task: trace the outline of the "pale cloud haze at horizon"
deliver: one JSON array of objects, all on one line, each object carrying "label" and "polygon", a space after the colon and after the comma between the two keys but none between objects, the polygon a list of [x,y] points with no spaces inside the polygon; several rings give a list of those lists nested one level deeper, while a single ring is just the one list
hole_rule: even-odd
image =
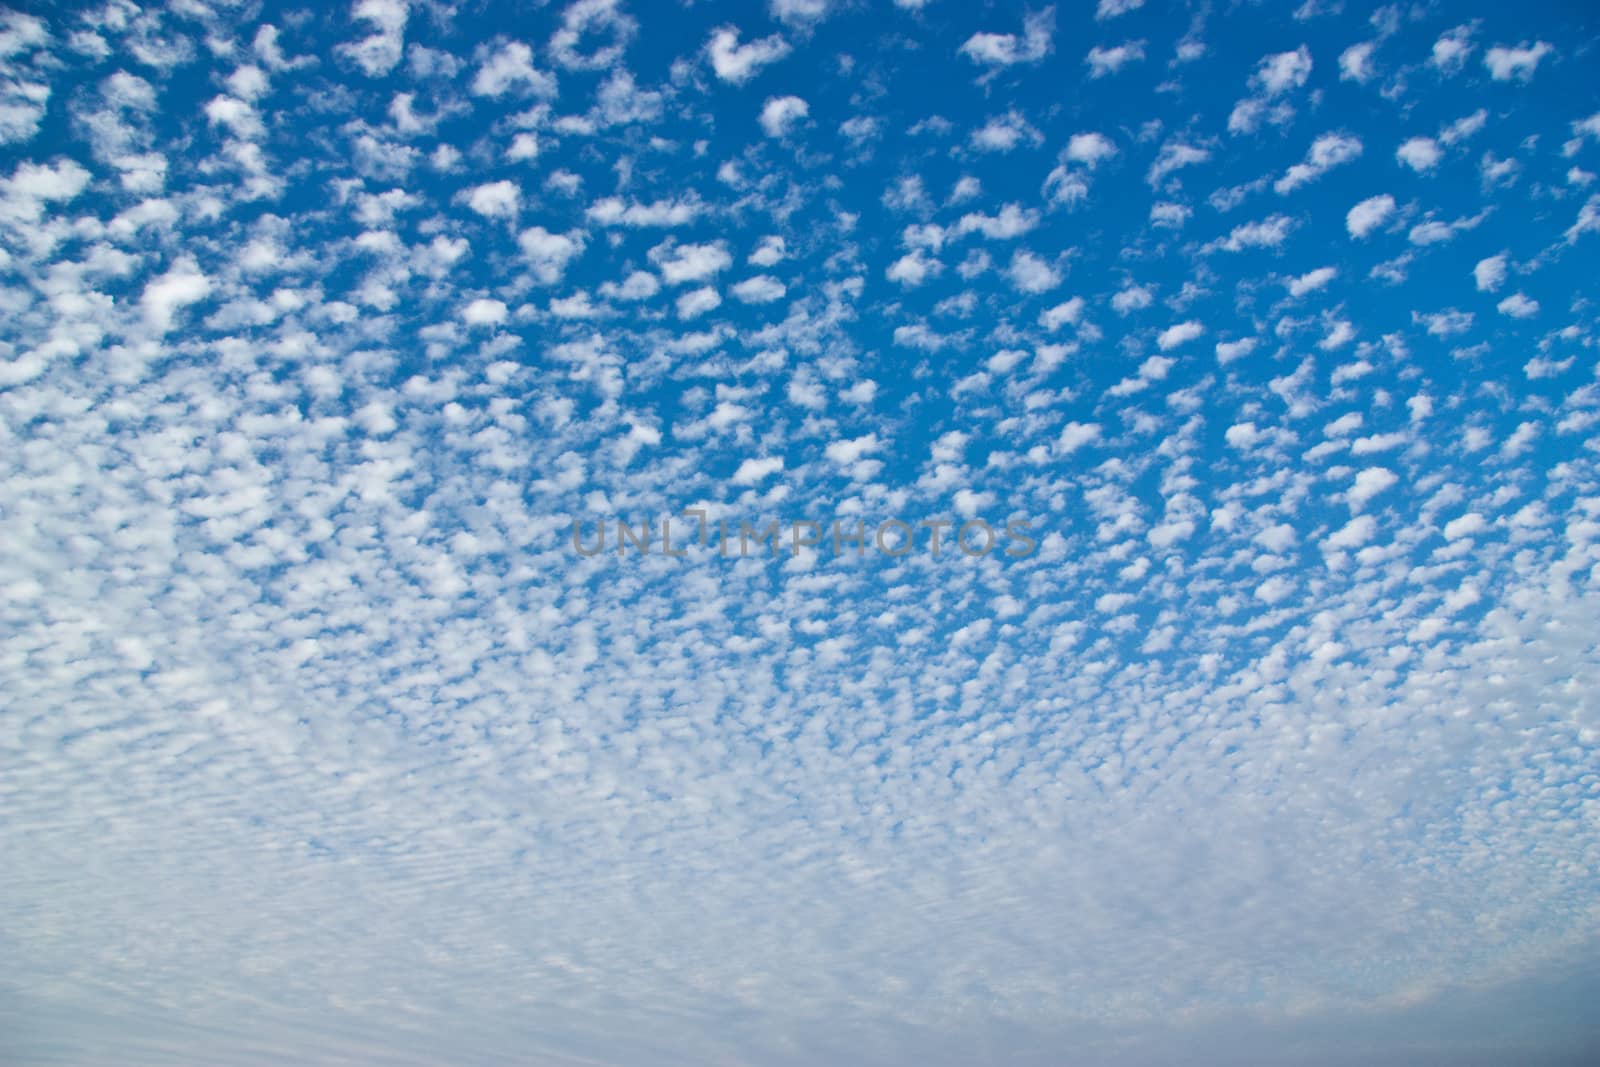
[{"label": "pale cloud haze at horizon", "polygon": [[[1600,16],[1577,3],[966,4],[948,0],[477,4],[366,0],[334,5],[118,1],[0,8],[0,1065],[489,1064],[1587,1065],[1600,1053]],[[780,524],[776,552],[720,553],[714,531]],[[652,552],[617,551],[617,523],[656,524]],[[996,538],[987,553],[953,550],[960,529],[981,522]],[[915,533],[903,555],[873,540],[896,522]],[[864,552],[832,543],[833,523],[867,531]]]}]

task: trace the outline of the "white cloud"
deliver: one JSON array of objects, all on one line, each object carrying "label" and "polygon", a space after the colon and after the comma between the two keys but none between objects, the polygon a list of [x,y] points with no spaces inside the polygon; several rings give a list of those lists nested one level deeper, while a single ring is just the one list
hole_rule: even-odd
[{"label": "white cloud", "polygon": [[772,267],[785,258],[787,253],[785,240],[780,236],[770,235],[762,238],[757,247],[748,258],[748,262],[761,267]]},{"label": "white cloud", "polygon": [[1564,233],[1565,242],[1571,243],[1584,233],[1600,232],[1600,194],[1590,197],[1580,209],[1575,222]]},{"label": "white cloud", "polygon": [[63,159],[51,164],[22,162],[10,177],[3,180],[5,199],[9,202],[4,209],[5,214],[23,221],[34,221],[41,215],[45,203],[70,201],[82,193],[91,180],[90,172],[74,160]]},{"label": "white cloud", "polygon": [[1066,159],[1093,168],[1103,161],[1117,155],[1117,148],[1111,140],[1098,132],[1079,132],[1070,138],[1065,153]]},{"label": "white cloud", "polygon": [[1337,531],[1327,537],[1323,543],[1325,548],[1337,550],[1359,548],[1371,542],[1377,531],[1377,521],[1370,515],[1357,515]]},{"label": "white cloud", "polygon": [[1231,425],[1224,433],[1224,439],[1230,447],[1243,451],[1247,451],[1253,448],[1265,437],[1254,422],[1242,422]]},{"label": "white cloud", "polygon": [[594,304],[587,292],[580,291],[566,297],[552,298],[549,303],[549,313],[558,319],[581,320],[595,319],[602,316],[604,310]]},{"label": "white cloud", "polygon": [[1052,169],[1044,184],[1043,190],[1051,206],[1060,205],[1069,207],[1076,207],[1087,199],[1090,189],[1089,182],[1083,170],[1060,165]]},{"label": "white cloud", "polygon": [[856,463],[864,457],[882,450],[883,444],[875,432],[851,439],[835,440],[825,447],[824,454],[829,461],[840,466],[849,466]]},{"label": "white cloud", "polygon": [[1255,597],[1269,605],[1274,605],[1288,598],[1295,591],[1297,584],[1293,580],[1281,575],[1274,575],[1259,584],[1255,591]]},{"label": "white cloud", "polygon": [[1189,538],[1196,528],[1194,521],[1187,519],[1181,519],[1156,525],[1147,533],[1146,538],[1149,544],[1156,549],[1166,548]]},{"label": "white cloud", "polygon": [[756,485],[784,469],[784,460],[780,455],[771,457],[751,458],[743,460],[731,479],[734,485]]},{"label": "white cloud", "polygon": [[1158,338],[1158,348],[1162,351],[1167,351],[1202,336],[1205,332],[1202,324],[1196,321],[1191,320],[1173,325],[1162,331]]},{"label": "white cloud", "polygon": [[796,27],[805,28],[828,17],[830,13],[830,0],[769,0],[769,10],[773,18]]},{"label": "white cloud", "polygon": [[[1227,127],[1229,132],[1236,135],[1253,133],[1259,130],[1262,121],[1269,113],[1267,101],[1255,96],[1238,101],[1230,113]],[[1280,111],[1273,114],[1284,115],[1289,113]]]},{"label": "white cloud", "polygon": [[1470,312],[1465,312],[1455,309],[1434,313],[1413,313],[1414,319],[1423,324],[1430,335],[1445,338],[1463,333],[1470,329],[1474,322],[1474,315]]},{"label": "white cloud", "polygon": [[[623,10],[620,0],[576,0],[563,11],[562,24],[550,37],[549,52],[558,65],[570,70],[597,70],[610,68],[618,64],[638,29],[637,21]],[[595,37],[606,42],[589,53],[581,49],[590,45]]]},{"label": "white cloud", "polygon": [[722,241],[694,244],[677,244],[669,240],[651,249],[648,256],[668,285],[677,285],[706,280],[732,265],[732,258]]},{"label": "white cloud", "polygon": [[847,120],[839,125],[839,130],[841,134],[859,146],[878,136],[881,130],[881,124],[877,117],[862,115]]},{"label": "white cloud", "polygon": [[1105,20],[1117,17],[1138,9],[1144,6],[1145,0],[1099,0],[1095,16],[1097,20]]},{"label": "white cloud", "polygon": [[1047,7],[1040,11],[1026,16],[1022,35],[991,33],[987,32],[974,34],[960,47],[959,52],[975,63],[995,67],[1038,62],[1050,53],[1054,25],[1054,7]]},{"label": "white cloud", "polygon": [[157,333],[166,333],[173,328],[178,310],[207,298],[212,289],[212,281],[200,270],[193,257],[184,257],[177,261],[162,275],[146,285],[140,299],[140,303],[145,319]]},{"label": "white cloud", "polygon": [[786,285],[769,275],[758,275],[735,284],[731,289],[732,294],[743,303],[764,304],[782,299],[787,293]]},{"label": "white cloud", "polygon": [[[1343,347],[1355,339],[1357,332],[1353,324],[1346,320],[1340,319],[1333,322],[1325,335],[1318,343],[1318,348],[1324,351],[1334,351]],[[1370,364],[1362,362],[1355,365],[1348,365],[1337,369],[1332,377],[1333,384],[1337,385],[1347,379],[1346,374],[1360,374],[1370,371]]]},{"label": "white cloud", "polygon": [[1085,303],[1082,297],[1074,297],[1040,313],[1039,326],[1048,332],[1053,332],[1066,325],[1075,325],[1081,321]]},{"label": "white cloud", "polygon": [[751,41],[743,45],[739,45],[739,32],[735,27],[727,26],[715,30],[706,47],[714,72],[718,78],[736,85],[741,85],[753,78],[763,67],[782,59],[790,53],[792,47],[778,34]]},{"label": "white cloud", "polygon": [[723,301],[716,289],[709,286],[684,291],[676,300],[676,309],[679,317],[686,320],[698,317],[720,306]]},{"label": "white cloud", "polygon": [[1419,174],[1433,170],[1441,160],[1442,154],[1438,143],[1431,138],[1418,136],[1409,139],[1396,150],[1396,159]]},{"label": "white cloud", "polygon": [[1445,145],[1453,145],[1463,142],[1482,130],[1487,123],[1488,111],[1481,108],[1470,114],[1453,122],[1441,130],[1438,140]]},{"label": "white cloud", "polygon": [[474,95],[498,98],[512,92],[522,92],[543,97],[555,96],[557,85],[554,76],[533,66],[531,47],[520,42],[506,42],[484,59],[471,84],[470,90]]},{"label": "white cloud", "polygon": [[804,100],[796,96],[789,95],[784,97],[769,98],[764,105],[759,117],[759,122],[768,137],[783,138],[799,123],[809,116],[809,107]]},{"label": "white cloud", "polygon": [[664,94],[658,91],[642,89],[637,85],[631,72],[618,66],[601,84],[595,98],[595,105],[585,116],[567,116],[557,120],[556,129],[562,132],[574,132],[586,135],[594,130],[621,125],[658,122],[664,111]]},{"label": "white cloud", "polygon": [[1346,496],[1352,511],[1361,511],[1371,499],[1396,485],[1399,480],[1398,476],[1386,468],[1378,467],[1370,467],[1359,472]]},{"label": "white cloud", "polygon": [[539,142],[536,133],[523,132],[514,135],[511,142],[506,151],[506,159],[515,162],[530,162],[538,158],[539,150]]},{"label": "white cloud", "polygon": [[1396,203],[1393,197],[1386,193],[1361,201],[1349,210],[1346,217],[1346,227],[1351,236],[1361,240],[1365,238],[1392,218],[1396,210]]},{"label": "white cloud", "polygon": [[1480,215],[1448,222],[1429,219],[1415,226],[1409,231],[1408,238],[1414,245],[1425,246],[1447,242],[1453,239],[1459,233],[1472,230],[1480,224],[1484,216]]},{"label": "white cloud", "polygon": [[1443,535],[1446,540],[1451,542],[1463,539],[1482,532],[1490,527],[1481,514],[1474,512],[1468,512],[1446,523],[1443,529]]},{"label": "white cloud", "polygon": [[258,139],[264,132],[264,127],[254,108],[243,100],[227,96],[218,96],[209,101],[204,110],[209,123],[222,126],[241,138]]},{"label": "white cloud", "polygon": [[1524,82],[1530,81],[1542,59],[1554,51],[1551,45],[1542,40],[1531,46],[1525,42],[1515,47],[1498,46],[1491,48],[1485,53],[1484,64],[1496,81],[1516,80]]},{"label": "white cloud", "polygon": [[889,265],[884,274],[889,280],[906,287],[915,287],[943,272],[944,267],[942,263],[936,259],[928,256],[923,248],[916,248]]},{"label": "white cloud", "polygon": [[1112,308],[1120,315],[1125,315],[1131,312],[1149,307],[1153,303],[1154,297],[1153,292],[1148,286],[1130,285],[1114,294],[1111,301]]},{"label": "white cloud", "polygon": [[1225,250],[1235,252],[1253,248],[1275,248],[1282,245],[1293,228],[1293,220],[1284,215],[1272,215],[1265,219],[1235,227],[1219,246]]},{"label": "white cloud", "polygon": [[520,191],[517,185],[509,180],[500,180],[473,187],[465,192],[465,201],[471,210],[486,218],[514,218],[518,212],[520,203]]},{"label": "white cloud", "polygon": [[1572,121],[1571,126],[1575,140],[1564,149],[1564,154],[1575,154],[1583,141],[1589,139],[1600,141],[1600,112],[1596,112],[1584,119]]},{"label": "white cloud", "polygon": [[1495,292],[1504,282],[1507,275],[1507,255],[1501,254],[1480,260],[1473,269],[1473,273],[1477,289],[1482,292]]},{"label": "white cloud", "polygon": [[1225,365],[1248,356],[1254,351],[1258,343],[1255,338],[1243,338],[1238,340],[1229,342],[1219,342],[1215,347],[1215,351],[1219,364]]},{"label": "white cloud", "polygon": [[1207,162],[1211,157],[1209,150],[1179,142],[1170,142],[1165,144],[1147,173],[1147,182],[1154,187],[1159,187],[1162,181],[1171,173],[1179,169]]},{"label": "white cloud", "polygon": [[633,271],[620,283],[604,283],[600,288],[600,295],[606,298],[630,302],[648,299],[660,292],[661,286],[655,275],[647,271]]},{"label": "white cloud", "polygon": [[1332,168],[1352,162],[1362,154],[1363,146],[1360,140],[1352,136],[1341,134],[1325,134],[1315,140],[1304,162],[1293,166],[1274,184],[1274,190],[1280,195],[1285,195],[1297,188],[1319,178]]},{"label": "white cloud", "polygon": [[1004,115],[993,117],[973,133],[971,143],[976,150],[986,152],[1008,152],[1024,141],[1036,145],[1042,141],[1042,135],[1025,121],[1020,112],[1012,111]]},{"label": "white cloud", "polygon": [[1446,75],[1454,74],[1461,70],[1474,47],[1470,40],[1473,30],[1471,26],[1463,25],[1455,28],[1440,36],[1433,45],[1429,62],[1436,68]]},{"label": "white cloud", "polygon": [[1062,274],[1046,260],[1026,250],[1019,249],[1013,254],[1007,273],[1014,287],[1024,293],[1036,294],[1048,291],[1061,285]]},{"label": "white cloud", "polygon": [[1192,215],[1191,209],[1179,203],[1164,201],[1159,201],[1151,205],[1149,218],[1152,226],[1167,229],[1181,229]]},{"label": "white cloud", "polygon": [[703,209],[700,200],[693,198],[665,198],[650,202],[627,201],[620,197],[607,197],[596,201],[587,208],[586,217],[591,221],[604,226],[654,227],[675,227],[685,225],[695,220]]},{"label": "white cloud", "polygon": [[1101,427],[1097,424],[1087,424],[1073,421],[1066,424],[1058,436],[1055,449],[1059,455],[1069,455],[1101,438]]},{"label": "white cloud", "polygon": [[1539,311],[1539,304],[1522,293],[1518,292],[1507,297],[1500,301],[1497,308],[1500,313],[1509,317],[1521,319],[1535,317]]},{"label": "white cloud", "polygon": [[1090,77],[1096,79],[1119,72],[1122,68],[1130,63],[1141,61],[1145,58],[1144,40],[1126,42],[1112,48],[1093,47],[1085,57],[1085,62],[1090,68]]},{"label": "white cloud", "polygon": [[[41,121],[46,113],[51,87],[47,80],[27,75],[24,56],[28,53],[42,51],[51,44],[51,35],[44,20],[19,12],[0,13],[0,75],[12,75],[0,78],[0,145],[26,142],[36,136]],[[123,73],[124,78],[134,77]]]},{"label": "white cloud", "polygon": [[567,263],[583,250],[583,237],[578,233],[564,234],[552,233],[539,226],[534,226],[523,231],[518,238],[518,244],[536,279],[544,284],[553,284],[561,279]]},{"label": "white cloud", "polygon": [[991,240],[1010,240],[1036,229],[1039,222],[1039,212],[1022,208],[1019,204],[1007,203],[994,215],[971,213],[962,216],[953,229],[956,235],[962,236],[976,232]]},{"label": "white cloud", "polygon": [[340,51],[351,60],[369,77],[380,77],[390,72],[398,64],[402,54],[404,30],[408,19],[408,8],[404,0],[357,0],[351,11],[351,20],[367,22],[376,32],[356,42],[340,46]]},{"label": "white cloud", "polygon": [[1286,284],[1291,296],[1298,298],[1312,292],[1318,291],[1326,287],[1338,274],[1337,268],[1329,266],[1316,269],[1307,273],[1288,280]]},{"label": "white cloud", "polygon": [[1348,80],[1363,84],[1372,79],[1375,75],[1372,58],[1377,46],[1375,42],[1369,41],[1350,46],[1341,53],[1339,60],[1341,80]]},{"label": "white cloud", "polygon": [[1278,96],[1305,85],[1313,68],[1311,53],[1304,44],[1294,51],[1268,55],[1259,62],[1251,81],[1267,98]]},{"label": "white cloud", "polygon": [[489,298],[479,298],[472,301],[462,309],[461,316],[463,321],[469,325],[499,325],[508,320],[508,307],[501,301]]}]

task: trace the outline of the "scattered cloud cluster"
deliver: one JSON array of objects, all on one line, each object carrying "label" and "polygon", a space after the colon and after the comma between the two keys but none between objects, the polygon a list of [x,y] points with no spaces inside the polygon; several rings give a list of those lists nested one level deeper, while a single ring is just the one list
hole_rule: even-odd
[{"label": "scattered cloud cluster", "polygon": [[[1600,122],[1587,73],[1594,32],[1565,9],[1224,5],[1190,13],[1136,0],[1010,8],[927,0],[655,6],[611,0],[532,5],[511,19],[396,0],[299,9],[122,0],[0,13],[0,916],[8,980],[0,990],[0,1060],[23,1062],[1053,1063],[1070,1047],[1087,1063],[1345,1061],[1351,1033],[1373,1064],[1580,1056],[1593,982],[1561,977],[1599,941],[1600,332],[1592,278],[1600,237]],[[716,531],[801,517],[853,531],[895,517],[1024,520],[1039,540],[1030,556],[809,551],[726,559]],[[660,526],[707,529],[677,555],[573,552],[574,521]]]}]

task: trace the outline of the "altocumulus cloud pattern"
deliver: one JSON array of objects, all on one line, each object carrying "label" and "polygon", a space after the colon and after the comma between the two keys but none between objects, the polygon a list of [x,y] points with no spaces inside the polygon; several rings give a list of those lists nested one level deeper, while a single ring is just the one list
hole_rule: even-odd
[{"label": "altocumulus cloud pattern", "polygon": [[[1600,1054],[1600,393],[1600,28],[1587,4],[1059,1],[1054,7],[930,0],[496,4],[363,0],[347,5],[114,0],[0,14],[0,1061],[10,1064],[696,1064],[1593,1063]],[[575,550],[572,532],[672,520],[684,554]],[[930,552],[925,521],[1031,530],[1032,552]],[[691,508],[711,530],[784,523],[783,540],[740,554],[692,537]],[[913,551],[879,552],[871,532],[893,519],[916,531]]]}]

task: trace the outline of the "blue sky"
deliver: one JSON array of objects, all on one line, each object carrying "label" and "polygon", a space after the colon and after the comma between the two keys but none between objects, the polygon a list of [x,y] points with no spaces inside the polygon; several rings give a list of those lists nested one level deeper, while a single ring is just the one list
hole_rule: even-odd
[{"label": "blue sky", "polygon": [[[372,0],[336,7],[119,0],[0,13],[0,994],[0,1062],[26,1064],[1586,1063],[1599,1054],[1600,836],[1600,331],[1600,20],[1580,4],[963,4],[945,0],[459,5]],[[1026,556],[812,551],[735,558],[574,552],[572,524],[682,522],[687,508],[729,524],[1026,523],[1038,546]]]}]

